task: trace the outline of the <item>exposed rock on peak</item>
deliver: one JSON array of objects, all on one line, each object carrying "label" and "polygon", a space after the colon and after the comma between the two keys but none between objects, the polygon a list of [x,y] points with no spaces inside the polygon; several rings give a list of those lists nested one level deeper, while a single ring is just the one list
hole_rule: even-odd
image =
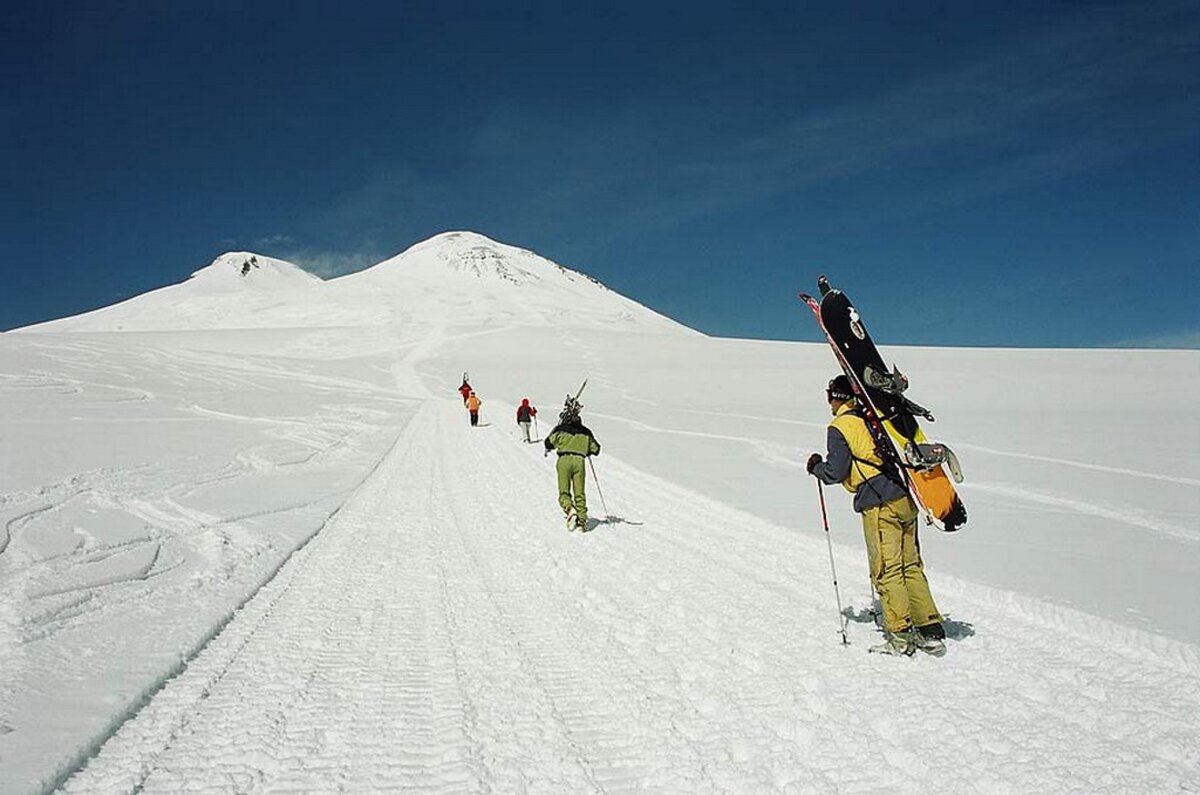
[{"label": "exposed rock on peak", "polygon": [[224,285],[235,289],[253,286],[259,288],[278,288],[303,287],[321,283],[321,279],[289,262],[250,252],[228,252],[219,256],[209,265],[193,273],[188,281],[196,281],[212,285]]}]

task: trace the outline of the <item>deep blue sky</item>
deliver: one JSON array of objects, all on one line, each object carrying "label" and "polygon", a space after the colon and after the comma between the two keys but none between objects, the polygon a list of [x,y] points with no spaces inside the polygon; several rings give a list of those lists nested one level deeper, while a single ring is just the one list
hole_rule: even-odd
[{"label": "deep blue sky", "polygon": [[201,2],[7,2],[0,26],[4,168],[0,178],[0,329],[82,312],[185,278],[225,250],[251,250],[291,260],[326,276],[364,268],[442,230],[469,229],[539,252],[700,330],[726,336],[816,340],[812,319],[792,297],[824,272],[855,299],[879,342],[989,346],[1200,345],[1200,2],[675,3],[619,2]]}]

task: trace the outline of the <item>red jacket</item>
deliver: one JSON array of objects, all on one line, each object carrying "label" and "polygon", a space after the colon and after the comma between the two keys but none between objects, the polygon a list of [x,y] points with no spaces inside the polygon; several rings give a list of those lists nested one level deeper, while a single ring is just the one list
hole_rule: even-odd
[{"label": "red jacket", "polygon": [[536,408],[530,405],[528,399],[523,399],[521,406],[518,407],[516,415],[518,423],[523,422],[530,422],[532,417],[536,416],[537,412]]}]

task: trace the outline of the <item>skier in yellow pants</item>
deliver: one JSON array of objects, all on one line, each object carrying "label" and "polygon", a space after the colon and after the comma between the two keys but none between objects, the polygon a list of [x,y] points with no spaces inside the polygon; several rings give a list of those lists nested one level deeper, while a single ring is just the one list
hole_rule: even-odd
[{"label": "skier in yellow pants", "polygon": [[834,418],[827,431],[828,460],[823,460],[819,453],[813,453],[806,464],[808,472],[828,484],[840,483],[854,495],[854,510],[861,513],[872,581],[881,601],[886,641],[871,650],[892,654],[910,655],[917,649],[938,656],[945,653],[943,620],[932,597],[924,571],[917,532],[918,512],[898,472],[891,471],[876,450],[875,442],[857,408],[848,378],[841,374],[829,382],[826,396]]},{"label": "skier in yellow pants", "polygon": [[579,412],[580,407],[577,401],[569,400],[561,414],[559,424],[547,434],[544,443],[546,456],[552,449],[557,452],[558,458],[556,467],[559,498],[559,503],[567,519],[571,530],[587,531],[587,508],[585,491],[586,475],[586,457],[600,454],[600,446],[591,431],[581,423]]}]

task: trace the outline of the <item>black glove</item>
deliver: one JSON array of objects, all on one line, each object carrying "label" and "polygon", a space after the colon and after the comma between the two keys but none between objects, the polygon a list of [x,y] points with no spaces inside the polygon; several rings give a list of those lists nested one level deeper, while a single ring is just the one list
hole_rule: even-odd
[{"label": "black glove", "polygon": [[811,474],[816,466],[820,465],[823,461],[821,454],[817,453],[812,453],[808,459],[806,465],[806,471]]}]

